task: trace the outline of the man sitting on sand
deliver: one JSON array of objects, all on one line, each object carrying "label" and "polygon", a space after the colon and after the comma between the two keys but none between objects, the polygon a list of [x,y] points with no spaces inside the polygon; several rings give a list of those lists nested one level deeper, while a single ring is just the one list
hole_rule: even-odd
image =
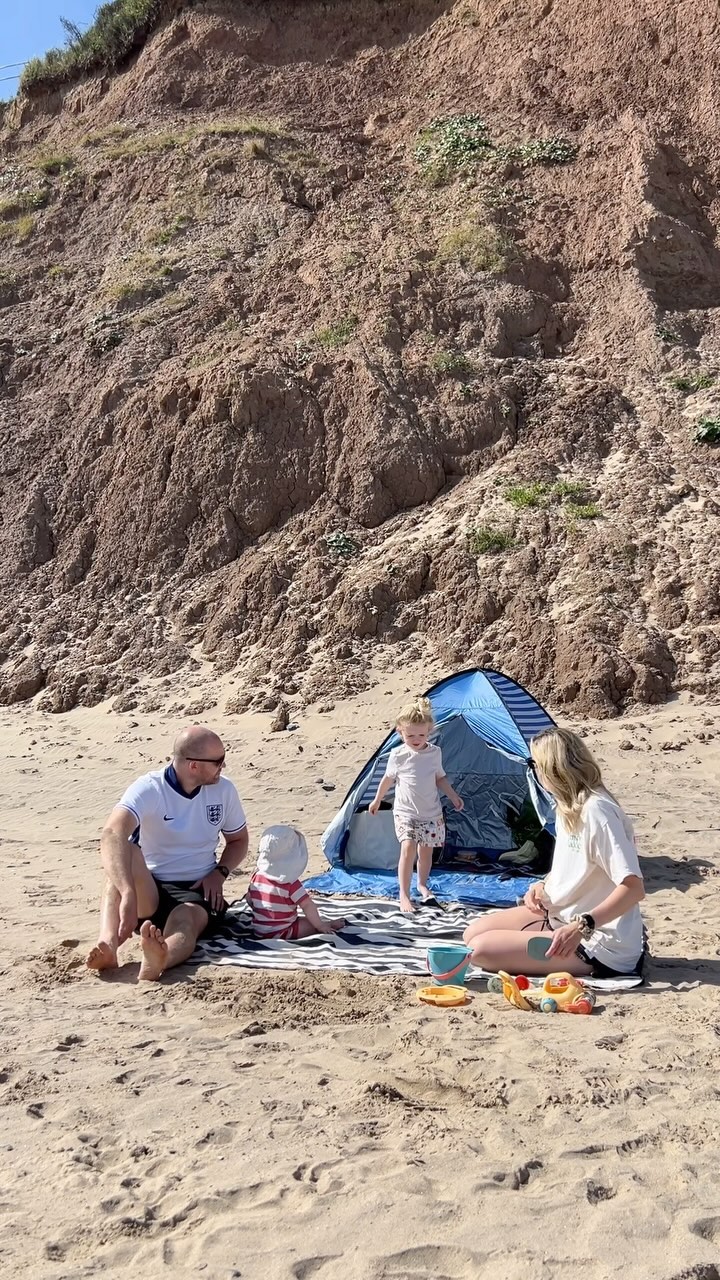
[{"label": "man sitting on sand", "polygon": [[[222,775],[226,751],[217,733],[198,725],[184,730],[174,742],[172,764],[144,775],[131,785],[111,812],[101,836],[100,853],[107,880],[102,899],[99,941],[87,956],[87,966],[98,971],[117,967],[117,949],[139,928],[143,957],[138,979],[158,980],[165,970],[189,959],[200,936],[211,929],[225,911],[224,886],[227,876],[240,865],[249,850],[245,812],[234,784]],[[226,843],[218,861],[215,853],[221,831]]]}]

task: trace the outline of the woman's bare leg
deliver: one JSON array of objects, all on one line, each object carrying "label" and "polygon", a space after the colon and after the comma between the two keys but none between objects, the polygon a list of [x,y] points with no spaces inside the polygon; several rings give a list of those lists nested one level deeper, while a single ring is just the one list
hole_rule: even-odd
[{"label": "woman's bare leg", "polygon": [[542,976],[551,973],[566,972],[576,976],[589,976],[592,968],[576,955],[549,958],[545,956],[541,958],[530,957],[527,950],[529,938],[537,935],[538,929],[529,929],[523,932],[498,929],[477,935],[467,944],[472,947],[472,964],[494,974],[502,970],[514,975],[520,973],[530,976]]},{"label": "woman's bare leg", "polygon": [[480,936],[490,932],[505,931],[525,931],[530,932],[543,930],[544,916],[535,914],[523,905],[499,911],[488,913],[471,922],[466,929],[462,939],[469,945],[473,944]]}]

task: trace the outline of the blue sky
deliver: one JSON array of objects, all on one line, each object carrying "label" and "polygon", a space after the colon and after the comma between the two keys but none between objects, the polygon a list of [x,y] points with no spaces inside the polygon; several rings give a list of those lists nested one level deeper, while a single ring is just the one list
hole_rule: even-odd
[{"label": "blue sky", "polygon": [[6,0],[0,7],[0,65],[7,68],[0,71],[0,100],[14,96],[21,67],[7,67],[7,64],[26,61],[35,56],[41,56],[50,48],[64,45],[66,38],[60,22],[60,16],[70,19],[83,29],[90,24],[101,0]]}]

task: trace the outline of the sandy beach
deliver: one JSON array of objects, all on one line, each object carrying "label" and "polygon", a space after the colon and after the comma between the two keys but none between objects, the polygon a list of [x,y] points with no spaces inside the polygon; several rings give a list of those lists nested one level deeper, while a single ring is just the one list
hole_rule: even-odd
[{"label": "sandy beach", "polygon": [[[113,977],[86,972],[82,958],[95,937],[101,875],[96,842],[104,816],[131,777],[164,762],[182,714],[111,714],[106,705],[53,718],[22,707],[0,715],[5,745],[0,1093],[2,1130],[0,1270],[4,1276],[55,1280],[133,1274],[274,1280],[523,1280],[636,1278],[718,1280],[720,1263],[716,1170],[720,1125],[717,894],[720,854],[717,795],[720,709],[680,700],[658,710],[582,727],[637,826],[648,893],[644,908],[653,951],[646,990],[602,997],[592,1019],[523,1015],[484,991],[456,1012],[427,1009],[414,1000],[418,981],[315,974],[261,974],[214,967],[180,968],[156,985],[136,986],[138,944],[128,943]],[[246,804],[254,844],[266,822],[292,819],[302,824],[312,846],[311,871],[323,865],[318,838],[358,769],[379,741],[409,679],[403,672],[325,713],[299,711],[296,732],[269,733],[270,715],[204,716],[226,738],[229,770]],[[232,897],[243,895],[247,875],[231,880]]]}]

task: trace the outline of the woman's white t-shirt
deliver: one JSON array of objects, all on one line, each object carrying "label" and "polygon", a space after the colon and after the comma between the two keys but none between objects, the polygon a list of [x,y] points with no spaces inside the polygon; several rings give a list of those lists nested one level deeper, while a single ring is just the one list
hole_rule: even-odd
[{"label": "woman's white t-shirt", "polygon": [[[573,915],[593,912],[628,875],[642,878],[631,822],[619,806],[605,791],[591,794],[583,807],[580,830],[571,833],[565,828],[560,814],[556,813],[556,842],[551,870],[545,881],[546,894],[550,900],[549,917],[553,927],[568,922]],[[643,951],[643,922],[637,904],[623,915],[597,929],[590,940],[581,943],[588,954],[618,972],[633,972]]]},{"label": "woman's white t-shirt", "polygon": [[436,781],[444,776],[441,749],[429,742],[422,750],[413,750],[404,744],[390,751],[385,774],[395,781],[395,792],[393,808],[396,815],[406,819],[426,822],[437,821],[442,815],[442,807]]}]

